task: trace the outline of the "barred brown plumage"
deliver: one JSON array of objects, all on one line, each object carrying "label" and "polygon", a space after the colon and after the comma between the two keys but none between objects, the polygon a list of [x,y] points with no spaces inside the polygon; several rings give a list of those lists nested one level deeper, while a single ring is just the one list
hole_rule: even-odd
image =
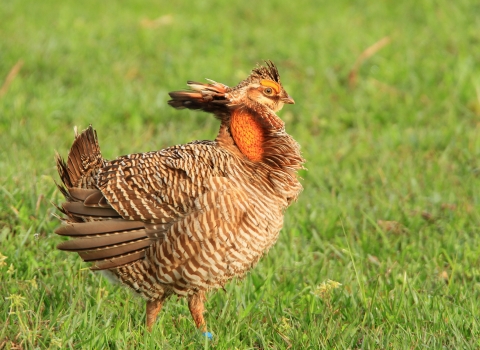
[{"label": "barred brown plumage", "polygon": [[75,131],[75,139],[65,163],[57,153],[57,168],[63,184],[58,186],[67,199],[60,209],[65,214],[64,225],[55,231],[59,235],[69,236],[74,239],[58,244],[59,249],[78,252],[84,261],[93,262],[92,270],[103,270],[147,299],[147,328],[151,328],[165,299],[174,294],[188,297],[189,307],[197,327],[205,331],[204,311],[205,291],[221,287],[234,276],[241,276],[251,269],[276,241],[283,222],[284,210],[296,199],[302,188],[296,174],[304,162],[298,144],[285,131],[283,121],[274,113],[282,108],[284,103],[295,103],[282,87],[277,69],[270,60],[265,66],[255,68],[249,77],[233,88],[214,82],[207,84],[189,82],[190,91],[171,92],[169,104],[175,108],[199,109],[214,114],[220,121],[220,130],[215,141],[197,141],[152,152],[126,155],[109,162],[102,157],[96,133],[91,126],[80,134]]}]

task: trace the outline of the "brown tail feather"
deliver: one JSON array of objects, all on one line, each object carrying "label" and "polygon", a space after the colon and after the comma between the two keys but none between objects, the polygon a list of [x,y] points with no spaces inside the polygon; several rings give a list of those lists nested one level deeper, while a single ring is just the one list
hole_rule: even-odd
[{"label": "brown tail feather", "polygon": [[128,221],[121,219],[111,219],[113,220],[97,221],[88,222],[80,223],[70,223],[66,225],[62,226],[55,230],[55,233],[64,236],[77,237],[93,235],[113,233],[121,231],[125,231],[136,230],[144,228],[145,224],[139,221]]},{"label": "brown tail feather", "polygon": [[128,254],[95,262],[95,263],[91,268],[91,270],[102,270],[115,268],[136,261],[145,257],[145,250],[138,250],[140,251],[133,252]]},{"label": "brown tail feather", "polygon": [[69,195],[80,201],[85,201],[87,198],[100,192],[101,193],[100,191],[96,189],[92,189],[76,188],[73,187],[68,189]]},{"label": "brown tail feather", "polygon": [[68,219],[61,219],[65,224],[55,231],[58,235],[69,236],[75,239],[60,243],[57,248],[63,250],[77,252],[84,261],[92,261],[96,263],[91,269],[109,269],[141,259],[145,256],[145,251],[152,242],[149,238],[144,223],[137,221],[125,221],[117,211],[113,209],[97,186],[97,177],[100,170],[104,167],[106,162],[102,157],[95,130],[90,126],[79,135],[75,129],[75,139],[71,148],[66,163],[57,153],[56,157],[57,167],[62,183],[57,185],[66,198],[65,202],[58,208]]},{"label": "brown tail feather", "polygon": [[75,139],[68,156],[66,163],[58,154],[56,155],[57,169],[63,183],[67,188],[71,188],[75,187],[80,188],[95,189],[95,178],[99,169],[104,166],[104,161],[101,154],[95,130],[90,126],[79,135],[75,128]]},{"label": "brown tail feather", "polygon": [[82,259],[87,262],[94,261],[100,261],[106,259],[118,258],[126,254],[150,247],[151,242],[148,238],[144,238],[146,239],[137,240],[130,242],[117,245],[113,245],[103,248],[98,248],[90,250],[85,250],[77,251]]},{"label": "brown tail feather", "polygon": [[90,217],[96,217],[108,219],[111,218],[119,218],[122,216],[114,210],[114,209],[110,207],[106,208],[100,207],[86,207],[83,203],[79,202],[66,202],[62,204],[64,211],[70,215]]},{"label": "brown tail feather", "polygon": [[150,242],[145,233],[144,228],[139,230],[133,230],[129,231],[117,232],[108,235],[106,234],[97,235],[91,236],[87,236],[63,242],[56,247],[61,250],[73,251],[90,250],[111,247],[120,244],[138,240],[147,240],[150,246]]}]

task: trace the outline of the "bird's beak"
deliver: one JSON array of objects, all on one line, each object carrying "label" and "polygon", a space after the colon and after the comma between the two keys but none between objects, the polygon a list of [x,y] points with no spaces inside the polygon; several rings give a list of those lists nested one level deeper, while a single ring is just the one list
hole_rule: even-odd
[{"label": "bird's beak", "polygon": [[288,104],[295,104],[295,102],[293,98],[288,95],[286,96],[288,97],[284,98],[281,99],[283,103]]}]

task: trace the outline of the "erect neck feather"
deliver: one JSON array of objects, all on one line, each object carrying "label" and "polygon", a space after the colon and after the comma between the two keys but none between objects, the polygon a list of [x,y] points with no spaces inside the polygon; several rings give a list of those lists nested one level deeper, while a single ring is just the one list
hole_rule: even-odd
[{"label": "erect neck feather", "polygon": [[[231,163],[235,166],[240,164],[242,171],[236,174],[249,176],[249,181],[256,181],[268,191],[282,197],[286,206],[290,204],[292,200],[296,199],[302,187],[298,180],[296,173],[299,169],[303,169],[304,160],[301,154],[299,145],[291,136],[286,133],[283,123],[272,110],[262,114],[258,114],[247,108],[239,108],[232,111],[230,115],[223,119],[216,141],[219,148],[230,152],[237,157],[244,155],[250,162],[243,160]],[[250,176],[255,173],[255,177]]]},{"label": "erect neck feather", "polygon": [[233,111],[230,117],[229,128],[231,137],[230,142],[227,136],[226,130],[221,128],[219,136],[224,147],[236,146],[240,152],[253,162],[258,162],[270,168],[287,170],[288,172],[297,170],[303,168],[304,159],[301,155],[299,146],[292,137],[285,132],[283,122],[273,111],[262,111],[265,113],[259,113],[248,108],[240,108]]}]

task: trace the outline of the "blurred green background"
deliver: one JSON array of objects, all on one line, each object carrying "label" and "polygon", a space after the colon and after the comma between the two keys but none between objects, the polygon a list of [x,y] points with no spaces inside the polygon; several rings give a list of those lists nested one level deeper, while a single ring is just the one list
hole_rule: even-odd
[{"label": "blurred green background", "polygon": [[[445,1],[254,1],[114,1],[6,1],[0,2],[0,298],[0,349],[39,348],[224,348],[228,349],[379,348],[478,348],[480,295],[480,159],[480,2],[471,0]],[[218,120],[201,112],[175,111],[167,106],[168,92],[184,88],[186,81],[208,78],[234,86],[264,59],[270,59],[278,65],[284,86],[297,103],[279,112],[289,133],[301,144],[308,171],[301,172],[305,191],[286,214],[285,226],[275,247],[244,280],[230,283],[225,292],[210,293],[206,318],[215,339],[208,343],[196,331],[184,300],[168,302],[152,334],[144,331],[144,301],[90,273],[77,256],[54,250],[61,239],[52,233],[57,224],[52,204],[62,201],[53,181],[58,179],[54,165],[55,149],[65,156],[73,139],[73,126],[83,129],[91,123],[97,130],[104,157],[111,159],[121,154],[149,151],[198,139],[213,139],[218,132]]]}]

